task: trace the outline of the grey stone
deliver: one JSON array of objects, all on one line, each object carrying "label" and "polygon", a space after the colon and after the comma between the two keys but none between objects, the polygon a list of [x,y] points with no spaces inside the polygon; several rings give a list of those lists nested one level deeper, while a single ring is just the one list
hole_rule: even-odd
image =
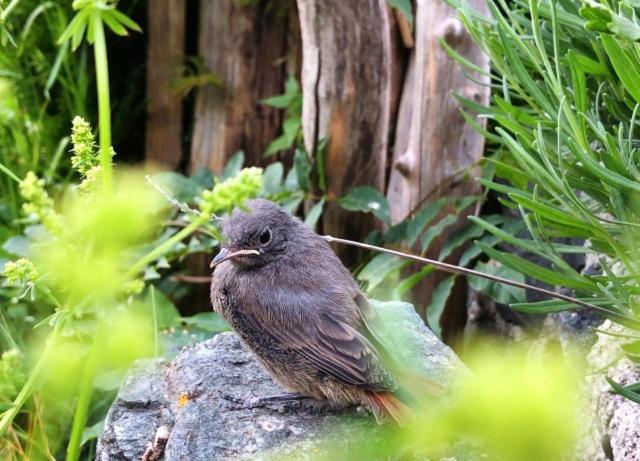
[{"label": "grey stone", "polygon": [[[372,442],[382,433],[369,413],[360,409],[330,410],[314,408],[302,402],[292,405],[247,409],[233,402],[229,397],[257,397],[278,394],[284,392],[248,353],[234,333],[220,333],[212,339],[184,348],[172,362],[161,360],[138,361],[129,372],[109,412],[99,441],[96,459],[102,461],[139,460],[161,425],[170,431],[163,458],[167,461],[190,460],[256,460],[270,458],[313,459],[322,453],[324,443],[329,439],[346,450],[362,441],[362,430]],[[455,374],[467,371],[456,355],[425,326],[410,304],[373,302],[385,328],[384,336],[399,357],[445,387],[450,387]]]},{"label": "grey stone", "polygon": [[588,356],[589,368],[596,373],[589,377],[586,384],[588,396],[583,442],[580,448],[580,459],[591,461],[640,461],[640,405],[612,392],[602,370],[606,370],[606,376],[623,385],[629,385],[640,381],[640,365],[624,357],[619,346],[625,342],[630,342],[614,335],[634,333],[606,319],[600,329],[612,334],[598,333],[598,339]]}]

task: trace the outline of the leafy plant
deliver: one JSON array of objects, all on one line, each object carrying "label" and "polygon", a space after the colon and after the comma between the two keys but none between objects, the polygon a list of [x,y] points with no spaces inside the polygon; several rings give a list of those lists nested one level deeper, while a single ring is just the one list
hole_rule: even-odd
[{"label": "leafy plant", "polygon": [[[638,162],[637,117],[640,106],[640,49],[637,42],[637,5],[627,1],[601,2],[557,2],[532,0],[510,4],[489,1],[490,16],[486,16],[461,3],[456,3],[464,23],[474,40],[491,58],[494,72],[485,75],[495,84],[491,107],[484,108],[459,96],[464,107],[492,120],[496,127],[495,134],[484,133],[500,143],[495,155],[489,159],[501,181],[481,180],[484,186],[501,194],[503,204],[519,212],[531,238],[519,238],[484,219],[473,219],[475,223],[499,239],[546,260],[548,268],[478,242],[477,247],[504,266],[549,284],[571,289],[578,298],[599,306],[599,311],[614,321],[635,329],[640,328],[638,293],[638,245],[640,174]],[[515,302],[512,308],[528,312],[556,312],[576,307],[558,300],[533,303]],[[594,275],[580,273],[564,260],[566,254],[585,254],[598,261],[599,271]],[[558,238],[582,239],[583,245],[558,243]],[[464,65],[470,64],[449,48],[452,56]]]},{"label": "leafy plant", "polygon": [[[447,229],[458,222],[460,216],[483,198],[479,196],[469,196],[458,198],[443,198],[433,201],[427,201],[404,220],[390,227],[389,207],[386,198],[372,187],[357,187],[338,199],[338,203],[346,210],[371,213],[388,226],[385,232],[374,231],[367,239],[368,244],[393,246],[402,249],[419,249],[409,251],[413,254],[424,256],[431,250],[436,239]],[[357,276],[372,296],[387,300],[407,299],[410,295],[410,290],[436,270],[433,266],[425,266],[409,274],[406,269],[412,262],[394,254],[381,253],[372,257],[359,271]],[[472,221],[449,237],[438,252],[437,259],[443,261],[474,239],[491,248],[501,241],[476,221]],[[452,275],[439,283],[435,290],[430,304],[426,310],[427,322],[433,331],[440,335],[439,322],[446,302],[450,295],[457,275]],[[523,290],[513,287],[496,285],[487,281],[472,279],[472,285],[500,301],[516,299],[523,302]],[[498,265],[490,266],[478,261],[474,269],[517,281],[521,280],[521,275]],[[513,232],[523,227],[521,222],[498,215],[484,216],[485,222],[502,225],[503,230]],[[465,249],[457,263],[464,267],[471,265],[483,251],[477,247],[472,246]]]},{"label": "leafy plant", "polygon": [[[75,113],[86,114],[88,88],[86,50],[81,49],[77,60],[69,55],[67,46],[56,46],[56,41],[64,29],[71,12],[70,7],[60,2],[41,2],[33,0],[4,2],[0,16],[0,112],[0,169],[7,173],[9,166],[14,174],[21,178],[30,170],[40,173],[47,181],[64,180],[65,164],[63,155],[69,141],[66,125]],[[3,173],[0,177],[0,228],[3,236],[18,229],[14,223],[20,213],[20,202],[16,179]]]},{"label": "leafy plant", "polygon": [[264,155],[269,156],[281,151],[290,149],[294,147],[302,148],[302,121],[301,117],[302,107],[302,94],[298,83],[294,77],[290,76],[287,81],[285,87],[285,92],[280,95],[273,96],[263,100],[262,103],[268,106],[285,110],[285,117],[283,123],[283,133],[269,144],[266,149]]}]

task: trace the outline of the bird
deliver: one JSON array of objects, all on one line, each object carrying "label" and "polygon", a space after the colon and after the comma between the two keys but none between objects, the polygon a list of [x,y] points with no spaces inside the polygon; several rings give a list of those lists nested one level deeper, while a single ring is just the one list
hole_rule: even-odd
[{"label": "bird", "polygon": [[359,285],[325,240],[302,222],[275,203],[265,199],[246,200],[243,208],[235,208],[221,223],[222,242],[220,251],[212,261],[211,301],[214,310],[224,318],[257,360],[279,384],[291,393],[267,398],[263,401],[310,398],[334,409],[358,404],[369,409],[379,424],[387,421],[406,422],[416,401],[414,394],[401,384],[395,371],[398,367],[384,341],[372,326],[376,319],[376,314]]}]

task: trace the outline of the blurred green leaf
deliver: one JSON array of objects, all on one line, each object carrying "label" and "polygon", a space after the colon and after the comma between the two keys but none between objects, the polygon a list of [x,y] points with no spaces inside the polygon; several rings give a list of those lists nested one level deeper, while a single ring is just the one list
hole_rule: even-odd
[{"label": "blurred green leaf", "polygon": [[158,184],[168,191],[172,197],[183,203],[192,203],[197,196],[199,195],[203,188],[199,183],[192,178],[186,177],[179,173],[166,171],[168,172],[157,173],[151,176],[153,182]]},{"label": "blurred green leaf", "polygon": [[308,227],[315,230],[319,219],[322,213],[325,202],[325,200],[323,197],[319,202],[314,205],[306,216],[305,223]]},{"label": "blurred green leaf", "polygon": [[212,333],[216,333],[229,330],[229,326],[217,313],[211,312],[202,312],[191,316],[181,318],[181,321],[190,328],[195,328]]},{"label": "blurred green leaf", "polygon": [[455,283],[456,275],[448,277],[438,284],[432,296],[432,300],[426,311],[427,322],[432,331],[440,338],[442,338],[440,323],[440,319],[444,310],[446,302],[450,295]]},{"label": "blurred green leaf", "polygon": [[221,180],[224,181],[231,178],[235,176],[239,173],[243,166],[245,161],[245,155],[243,151],[238,151],[230,158],[225,166],[221,175]]},{"label": "blurred green leaf", "polygon": [[[493,300],[501,304],[510,305],[514,303],[522,303],[526,301],[525,291],[523,289],[485,279],[478,277],[469,277],[469,285],[476,291],[483,293],[488,296]],[[489,264],[480,262],[476,265],[474,269],[481,272],[492,275],[497,276],[521,283],[525,283],[525,277],[519,272],[504,266],[495,264]]]},{"label": "blurred green leaf", "polygon": [[358,274],[358,279],[367,283],[368,290],[372,290],[380,284],[392,273],[411,263],[409,261],[387,253],[382,253],[377,255],[368,263],[364,267]]},{"label": "blurred green leaf", "polygon": [[163,329],[178,326],[180,321],[180,315],[177,309],[171,300],[161,290],[155,289],[154,292],[154,302],[153,304],[150,290],[147,290],[144,299],[144,303],[151,308],[155,307],[155,311],[153,314],[155,317],[155,321],[158,329]]},{"label": "blurred green leaf", "polygon": [[297,182],[300,189],[304,191],[310,191],[310,176],[312,168],[311,161],[308,154],[302,150],[296,149],[294,157],[294,166],[296,173]]},{"label": "blurred green leaf", "polygon": [[6,252],[16,256],[28,258],[30,254],[30,246],[32,242],[31,240],[25,237],[20,235],[16,235],[9,238],[3,243],[2,248]]},{"label": "blurred green leaf", "polygon": [[368,186],[360,186],[353,189],[345,195],[338,199],[338,204],[346,210],[350,211],[371,212],[379,219],[388,224],[390,223],[390,215],[388,202],[384,196],[375,188]]},{"label": "blurred green leaf", "polygon": [[263,173],[263,183],[264,191],[267,196],[275,195],[280,191],[282,187],[282,183],[284,172],[284,168],[281,162],[275,162],[268,165],[265,169]]}]

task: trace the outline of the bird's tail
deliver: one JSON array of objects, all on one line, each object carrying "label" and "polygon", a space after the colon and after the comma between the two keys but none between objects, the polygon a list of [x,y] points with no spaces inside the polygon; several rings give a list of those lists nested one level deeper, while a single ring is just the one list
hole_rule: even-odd
[{"label": "bird's tail", "polygon": [[404,425],[414,417],[416,410],[419,410],[420,405],[425,404],[429,399],[436,398],[441,395],[443,390],[442,386],[420,374],[412,373],[405,373],[402,377],[402,384],[392,392],[388,391],[378,392],[367,392],[366,399],[379,425],[384,420],[390,418],[400,425]]},{"label": "bird's tail", "polygon": [[400,425],[404,425],[407,421],[411,419],[412,409],[392,393],[390,392],[367,392],[365,395],[368,405],[375,417],[378,424],[382,424],[386,420],[390,418]]}]

